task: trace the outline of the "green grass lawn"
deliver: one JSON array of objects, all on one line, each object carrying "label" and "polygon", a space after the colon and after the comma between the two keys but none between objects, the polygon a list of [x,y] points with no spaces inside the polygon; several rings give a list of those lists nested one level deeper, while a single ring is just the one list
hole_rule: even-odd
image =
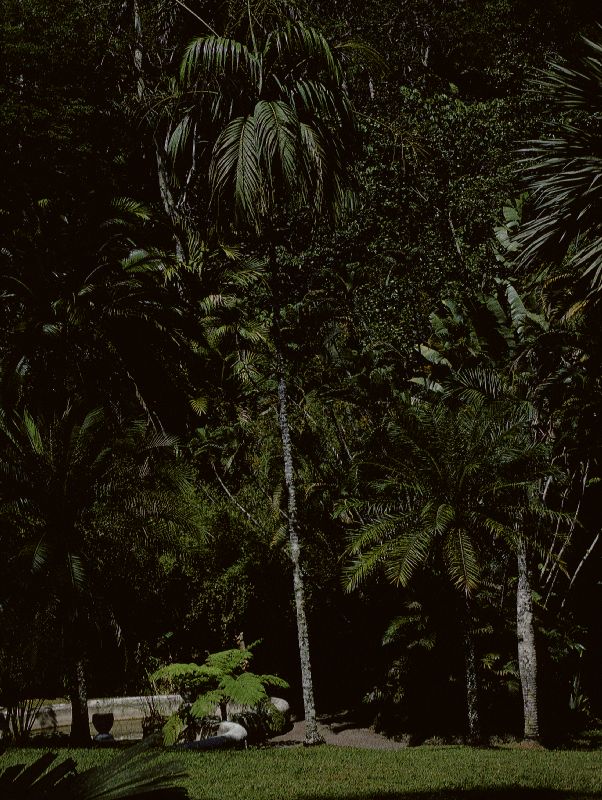
[{"label": "green grass lawn", "polygon": [[[488,800],[580,800],[602,797],[602,751],[539,751],[504,748],[484,750],[455,746],[409,748],[401,751],[381,751],[323,746],[309,749],[297,747],[203,753],[183,752],[175,755],[189,774],[186,783],[193,800],[332,800],[342,798],[349,800],[415,800],[469,798]],[[116,755],[114,750],[60,750],[59,757],[73,756],[81,769],[104,762]],[[9,751],[0,758],[0,767],[33,761],[41,751],[27,749]]]}]

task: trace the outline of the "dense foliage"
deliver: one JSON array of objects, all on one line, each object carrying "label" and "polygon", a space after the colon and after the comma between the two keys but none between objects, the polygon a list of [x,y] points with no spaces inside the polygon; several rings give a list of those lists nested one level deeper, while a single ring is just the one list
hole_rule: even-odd
[{"label": "dense foliage", "polygon": [[85,744],[87,696],[150,691],[147,677],[163,665],[206,665],[209,653],[231,652],[239,632],[264,641],[255,658],[258,677],[284,676],[293,705],[308,712],[307,678],[313,676],[317,711],[352,706],[389,732],[415,737],[501,734],[552,741],[596,723],[602,714],[600,628],[601,329],[599,324],[601,195],[602,35],[590,3],[477,0],[354,2],[104,0],[98,3],[11,0],[0,15],[3,183],[0,209],[0,703],[14,713],[30,698],[69,696],[80,717],[72,738]]}]

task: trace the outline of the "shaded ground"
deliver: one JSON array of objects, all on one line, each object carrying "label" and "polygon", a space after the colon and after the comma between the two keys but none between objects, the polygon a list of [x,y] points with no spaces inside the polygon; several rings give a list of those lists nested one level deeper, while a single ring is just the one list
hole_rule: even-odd
[{"label": "shaded ground", "polygon": [[[401,742],[397,742],[382,735],[367,727],[362,727],[351,719],[342,714],[331,716],[322,716],[318,718],[318,728],[326,743],[340,746],[379,750],[395,750],[404,749],[407,745]],[[282,746],[303,744],[305,736],[305,720],[294,722],[291,729],[285,733],[270,740],[269,745]]]}]

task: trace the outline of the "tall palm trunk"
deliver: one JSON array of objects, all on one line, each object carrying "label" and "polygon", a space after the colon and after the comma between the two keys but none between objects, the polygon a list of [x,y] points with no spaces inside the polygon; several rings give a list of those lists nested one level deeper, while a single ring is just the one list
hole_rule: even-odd
[{"label": "tall palm trunk", "polygon": [[524,726],[524,740],[529,741],[538,741],[540,736],[538,718],[537,681],[537,665],[535,639],[535,631],[533,621],[533,607],[528,568],[527,551],[524,539],[520,536],[517,551],[517,559],[518,575],[516,599],[518,651],[518,661],[523,700]]},{"label": "tall palm trunk", "polygon": [[[168,136],[162,140],[159,131],[155,130],[153,134],[153,142],[155,150],[158,184],[161,197],[165,211],[171,221],[173,227],[172,232],[176,250],[176,257],[179,263],[184,260],[184,250],[181,237],[178,232],[182,220],[173,193],[169,173],[166,143]],[[134,0],[133,5],[134,29],[134,49],[133,56],[137,98],[142,105],[145,101],[147,92],[145,79],[142,20],[138,0]]]},{"label": "tall palm trunk", "polygon": [[470,604],[467,599],[464,634],[464,651],[468,731],[468,742],[473,745],[480,744],[482,739],[479,705],[478,681],[476,663],[476,659],[473,634],[471,630],[472,624],[472,618]]},{"label": "tall palm trunk", "polygon": [[301,674],[302,680],[303,700],[306,730],[304,743],[308,745],[321,744],[323,740],[317,728],[309,647],[309,639],[305,607],[305,593],[300,558],[300,545],[297,527],[297,508],[290,433],[287,410],[287,392],[281,353],[277,347],[278,375],[278,417],[283,449],[284,475],[287,494],[287,503],[288,519],[287,523],[290,547],[290,554],[293,570],[293,580]]},{"label": "tall palm trunk", "polygon": [[69,690],[69,696],[71,704],[72,718],[70,736],[70,745],[77,747],[86,746],[90,744],[90,733],[88,711],[87,685],[84,662],[83,658],[78,658],[73,665]]},{"label": "tall palm trunk", "polygon": [[274,335],[276,355],[278,390],[278,417],[282,443],[288,518],[287,523],[292,566],[298,640],[306,731],[304,745],[320,744],[324,741],[317,728],[309,647],[309,639],[305,607],[305,593],[300,558],[301,550],[297,526],[297,506],[291,441],[287,407],[287,390],[280,336],[279,315],[277,310]]}]

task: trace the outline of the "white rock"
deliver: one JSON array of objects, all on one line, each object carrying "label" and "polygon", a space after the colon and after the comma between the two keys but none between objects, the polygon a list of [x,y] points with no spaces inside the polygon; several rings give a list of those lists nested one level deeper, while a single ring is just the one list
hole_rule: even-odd
[{"label": "white rock", "polygon": [[216,735],[236,742],[242,742],[246,740],[247,736],[247,730],[240,724],[233,722],[226,722],[228,721],[219,723]]},{"label": "white rock", "polygon": [[270,701],[274,707],[288,719],[290,715],[290,705],[287,701],[282,698],[276,697],[270,697]]}]

